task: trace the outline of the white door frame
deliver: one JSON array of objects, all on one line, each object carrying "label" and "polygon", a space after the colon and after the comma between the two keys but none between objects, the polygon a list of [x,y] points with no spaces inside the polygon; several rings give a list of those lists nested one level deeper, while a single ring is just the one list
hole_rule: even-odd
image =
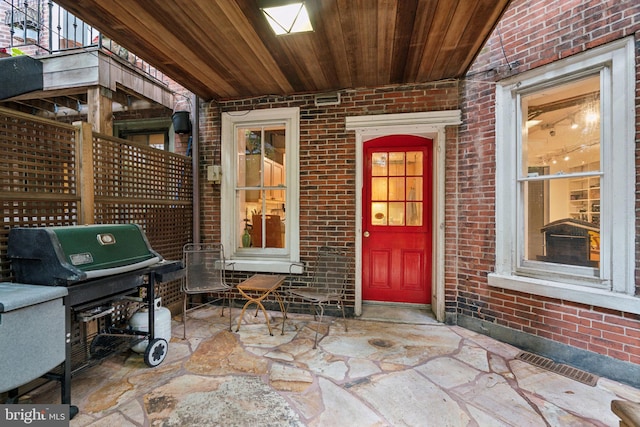
[{"label": "white door frame", "polygon": [[445,126],[456,126],[462,123],[460,110],[449,110],[445,111],[346,117],[346,131],[354,130],[356,134],[356,176],[355,247],[356,251],[355,268],[355,301],[354,314],[359,317],[362,313],[362,199],[364,166],[363,151],[364,143],[378,137],[401,134],[425,137],[433,140],[433,225],[432,276],[433,280],[432,295],[432,309],[438,321],[444,321],[445,313],[444,288],[444,236],[445,226],[444,222],[445,182]]}]

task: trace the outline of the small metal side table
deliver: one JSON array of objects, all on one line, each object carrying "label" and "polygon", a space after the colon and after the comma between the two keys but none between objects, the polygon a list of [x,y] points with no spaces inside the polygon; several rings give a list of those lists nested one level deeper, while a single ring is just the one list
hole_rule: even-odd
[{"label": "small metal side table", "polygon": [[238,332],[247,307],[252,304],[256,304],[263,312],[271,336],[273,336],[272,330],[270,324],[269,318],[262,302],[268,295],[273,293],[279,304],[281,312],[285,317],[285,310],[282,298],[278,292],[278,288],[284,283],[286,276],[282,275],[271,275],[257,274],[242,282],[237,287],[242,296],[248,300],[244,305],[238,321],[236,332]]}]

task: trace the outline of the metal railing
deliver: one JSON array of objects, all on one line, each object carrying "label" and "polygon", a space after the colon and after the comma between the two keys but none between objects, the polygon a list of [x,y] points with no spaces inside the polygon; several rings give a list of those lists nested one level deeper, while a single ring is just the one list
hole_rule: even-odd
[{"label": "metal railing", "polygon": [[40,38],[43,21],[42,1],[31,2],[27,1],[4,0],[3,9],[5,9],[4,24],[9,27],[10,41],[9,47],[22,46],[33,44],[40,45],[41,41]]},{"label": "metal railing", "polygon": [[3,26],[0,30],[0,41],[3,33],[8,33],[9,51],[20,52],[23,47],[27,54],[36,53],[47,53],[51,54],[66,51],[96,47],[122,59],[145,73],[158,80],[164,82],[165,78],[164,74],[152,65],[126,49],[115,41],[108,38],[97,30],[51,0],[0,0],[0,13],[4,12]]}]

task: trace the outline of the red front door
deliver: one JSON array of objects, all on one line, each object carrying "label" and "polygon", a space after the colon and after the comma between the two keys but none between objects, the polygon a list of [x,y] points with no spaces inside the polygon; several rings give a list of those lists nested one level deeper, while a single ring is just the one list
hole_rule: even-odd
[{"label": "red front door", "polygon": [[362,282],[363,300],[429,304],[431,300],[432,197],[432,140],[411,135],[392,135],[371,140],[364,145],[365,169],[363,192],[363,267]]}]

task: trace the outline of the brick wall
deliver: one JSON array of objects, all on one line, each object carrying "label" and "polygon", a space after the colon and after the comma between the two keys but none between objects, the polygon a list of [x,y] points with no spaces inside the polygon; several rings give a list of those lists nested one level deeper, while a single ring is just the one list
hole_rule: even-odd
[{"label": "brick wall", "polygon": [[[348,116],[433,111],[463,108],[463,126],[446,129],[445,230],[445,306],[448,317],[460,314],[488,321],[526,333],[640,365],[640,316],[487,287],[487,274],[492,271],[495,259],[495,82],[499,80],[634,33],[640,29],[640,6],[637,1],[515,0],[465,78],[460,82],[445,82],[408,86],[343,91],[341,105],[324,108],[315,107],[312,95],[297,95],[285,97],[267,97],[202,104],[201,116],[200,176],[205,176],[207,165],[220,163],[220,112],[296,106],[301,108],[300,175],[301,201],[301,252],[303,260],[308,259],[321,242],[337,242],[353,245],[355,206],[355,135],[344,131],[344,119]],[[220,237],[220,187],[201,180],[201,233],[203,242],[218,241]]]},{"label": "brick wall", "polygon": [[[581,1],[577,0],[514,0],[461,85],[463,119],[457,147],[448,149],[447,196],[455,205],[447,215],[447,228],[456,230],[457,236],[447,239],[447,311],[481,319],[533,335],[640,365],[640,316],[606,309],[488,287],[486,274],[493,269],[495,249],[495,194],[494,190],[495,162],[495,126],[494,96],[495,82],[505,77],[520,73],[623,37],[636,34],[636,63],[640,62],[640,4],[635,0]],[[636,68],[637,104],[640,96],[640,68]],[[637,249],[636,262],[640,266],[640,249]],[[640,125],[635,141],[640,143]],[[640,285],[640,273],[636,273],[636,283]],[[640,155],[636,154],[636,164],[640,166]],[[636,113],[640,124],[640,109]]]},{"label": "brick wall", "polygon": [[[283,107],[299,107],[301,112],[300,127],[300,201],[301,259],[308,262],[315,254],[317,246],[325,243],[354,246],[356,197],[355,190],[355,132],[345,132],[345,118],[349,116],[404,113],[458,109],[458,81],[448,81],[411,86],[401,86],[341,91],[341,105],[319,108],[314,105],[314,95],[297,95],[285,97],[268,97],[203,104],[201,110],[201,121],[200,176],[205,176],[206,165],[220,164],[220,112]],[[220,240],[220,186],[201,180],[201,236],[203,242],[214,242]],[[454,131],[450,136],[454,142],[457,135]]]},{"label": "brick wall", "polygon": [[200,127],[198,155],[199,161],[198,165],[200,180],[200,205],[201,242],[206,243],[220,243],[220,215],[221,207],[220,198],[221,194],[219,185],[212,184],[205,179],[207,165],[221,165],[221,149],[220,144],[221,124],[220,107],[213,102],[201,105],[200,114]]}]

